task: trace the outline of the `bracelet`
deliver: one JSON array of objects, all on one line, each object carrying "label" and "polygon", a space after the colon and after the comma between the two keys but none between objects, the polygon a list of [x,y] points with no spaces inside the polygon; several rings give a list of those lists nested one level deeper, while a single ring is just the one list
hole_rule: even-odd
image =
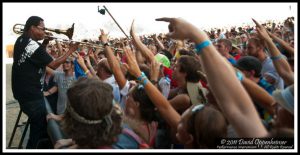
[{"label": "bracelet", "polygon": [[84,73],[87,74],[91,71],[89,70],[88,70]]},{"label": "bracelet", "polygon": [[239,71],[236,72],[237,78],[240,80],[238,81],[242,81],[244,77],[243,78],[243,74]]},{"label": "bracelet", "polygon": [[141,75],[136,79],[139,81],[141,81],[143,77],[147,77],[146,76],[143,71],[142,73],[141,71]]},{"label": "bracelet", "polygon": [[150,82],[154,85],[155,85],[159,82],[155,80],[154,80],[150,80]]},{"label": "bracelet", "polygon": [[142,78],[143,79],[139,82],[144,86],[145,88],[145,86],[148,82],[148,81],[147,77],[146,77]]},{"label": "bracelet", "polygon": [[281,54],[277,56],[273,56],[269,57],[271,58],[271,60],[275,61],[283,58],[285,57]]},{"label": "bracelet", "polygon": [[207,40],[203,42],[198,44],[195,46],[197,53],[197,54],[201,54],[203,49],[204,48],[212,44],[210,40]]}]

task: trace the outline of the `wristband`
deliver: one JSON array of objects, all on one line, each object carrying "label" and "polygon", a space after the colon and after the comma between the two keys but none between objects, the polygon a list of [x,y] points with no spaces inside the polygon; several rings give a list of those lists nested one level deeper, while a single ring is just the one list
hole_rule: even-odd
[{"label": "wristband", "polygon": [[136,79],[139,81],[141,81],[143,77],[147,77],[146,76],[143,71],[142,73],[141,71],[141,75]]},{"label": "wristband", "polygon": [[285,57],[281,54],[277,56],[273,56],[269,57],[271,58],[271,60],[275,61],[283,58]]},{"label": "wristband", "polygon": [[212,44],[211,41],[207,40],[203,42],[198,44],[195,46],[197,54],[201,54],[203,49],[204,48]]},{"label": "wristband", "polygon": [[84,73],[87,74],[91,71],[89,70],[88,70]]},{"label": "wristband", "polygon": [[243,80],[243,75],[239,70],[238,72],[237,70],[236,75],[240,82],[241,81]]},{"label": "wristband", "polygon": [[145,76],[140,83],[145,87],[146,83],[147,85],[148,80]]}]

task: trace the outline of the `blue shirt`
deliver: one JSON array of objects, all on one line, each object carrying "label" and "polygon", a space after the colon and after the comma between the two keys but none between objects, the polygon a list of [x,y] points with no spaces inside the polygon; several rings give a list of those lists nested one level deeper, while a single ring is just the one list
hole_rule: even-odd
[{"label": "blue shirt", "polygon": [[[112,145],[112,148],[117,149],[139,149],[139,143],[131,136],[123,132],[122,133],[118,135],[118,141]],[[122,128],[126,128],[130,130],[131,130],[127,124],[124,124]]]},{"label": "blue shirt", "polygon": [[261,73],[263,77],[265,73],[273,73],[276,77],[276,84],[275,82],[274,87],[276,87],[278,89],[284,89],[284,82],[283,80],[278,74],[271,59],[269,58],[271,57],[267,57],[262,63],[262,68]]},{"label": "blue shirt", "polygon": [[265,80],[264,78],[260,78],[259,82],[258,83],[259,86],[263,88],[271,95],[272,95],[272,93],[276,88]]},{"label": "blue shirt", "polygon": [[236,60],[232,58],[228,58],[227,60],[233,65],[236,65]]}]

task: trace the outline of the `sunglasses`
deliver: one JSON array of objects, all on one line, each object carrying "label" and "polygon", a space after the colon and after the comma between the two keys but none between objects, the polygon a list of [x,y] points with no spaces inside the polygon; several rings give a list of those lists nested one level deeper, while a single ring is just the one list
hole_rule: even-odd
[{"label": "sunglasses", "polygon": [[43,31],[47,30],[46,29],[45,27],[37,26],[36,25],[37,28]]}]

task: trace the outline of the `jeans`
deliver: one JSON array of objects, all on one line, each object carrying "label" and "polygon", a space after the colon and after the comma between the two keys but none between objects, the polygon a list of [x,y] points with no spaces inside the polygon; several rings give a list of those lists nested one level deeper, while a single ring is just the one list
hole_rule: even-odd
[{"label": "jeans", "polygon": [[30,131],[29,139],[27,144],[26,149],[37,149],[40,141],[45,140],[45,138],[48,138],[47,129],[46,113],[45,102],[43,98],[41,99],[32,101],[24,102],[19,102],[21,110],[27,115],[29,119]]}]

